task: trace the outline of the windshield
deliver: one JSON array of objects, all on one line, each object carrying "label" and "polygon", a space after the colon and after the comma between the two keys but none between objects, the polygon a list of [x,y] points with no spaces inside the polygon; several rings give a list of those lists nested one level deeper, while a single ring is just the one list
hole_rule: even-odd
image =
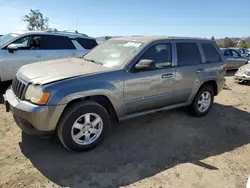
[{"label": "windshield", "polygon": [[104,66],[108,67],[119,66],[123,65],[124,64],[131,58],[133,54],[138,51],[143,44],[143,43],[127,41],[119,40],[109,40],[104,43],[90,51],[89,53],[84,56],[84,59],[89,61],[98,62]]},{"label": "windshield", "polygon": [[18,36],[19,35],[14,33],[11,33],[4,35],[0,37],[0,46],[4,45],[6,43],[14,38]]}]

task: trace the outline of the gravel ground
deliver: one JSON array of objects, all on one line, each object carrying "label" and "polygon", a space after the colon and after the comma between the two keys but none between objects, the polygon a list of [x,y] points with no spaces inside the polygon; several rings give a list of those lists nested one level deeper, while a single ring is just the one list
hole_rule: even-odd
[{"label": "gravel ground", "polygon": [[84,188],[91,187],[95,188],[102,187],[135,187],[148,188],[183,187],[187,188],[218,187],[238,188],[245,187],[250,170],[250,85],[240,85],[233,82],[232,72],[227,75],[227,87],[215,99],[215,103],[211,111],[206,117],[196,118],[189,115],[186,109],[180,109],[158,113],[123,122],[115,127],[113,135],[108,137],[102,145],[91,151],[84,153],[72,153],[64,149],[57,138],[47,139],[29,136],[21,132],[14,122],[11,113],[6,113],[1,98],[0,102],[0,187],[79,187]]}]

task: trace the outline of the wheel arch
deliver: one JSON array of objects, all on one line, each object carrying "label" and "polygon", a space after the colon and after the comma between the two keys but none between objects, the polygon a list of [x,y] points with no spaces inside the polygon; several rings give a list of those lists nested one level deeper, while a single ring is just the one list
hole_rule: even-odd
[{"label": "wheel arch", "polygon": [[116,112],[115,108],[111,101],[107,96],[101,94],[99,95],[93,95],[87,96],[76,98],[70,101],[65,107],[63,111],[61,117],[65,111],[73,105],[79,102],[88,101],[92,101],[96,102],[106,109],[110,116],[112,120],[118,121],[118,116]]}]

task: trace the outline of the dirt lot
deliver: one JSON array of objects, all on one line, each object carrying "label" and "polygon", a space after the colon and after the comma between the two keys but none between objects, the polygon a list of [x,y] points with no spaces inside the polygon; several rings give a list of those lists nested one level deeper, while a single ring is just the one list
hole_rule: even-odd
[{"label": "dirt lot", "polygon": [[215,104],[210,112],[206,117],[200,118],[191,117],[185,109],[163,112],[123,122],[116,127],[113,134],[99,147],[86,153],[72,153],[65,150],[57,139],[46,139],[29,136],[22,133],[13,121],[11,114],[5,112],[3,104],[0,105],[0,187],[84,187],[140,187],[145,188],[186,187],[199,188],[203,187],[238,188],[245,187],[250,170],[250,86],[233,83],[232,73],[228,73],[227,80],[228,89],[223,90],[215,99]]}]

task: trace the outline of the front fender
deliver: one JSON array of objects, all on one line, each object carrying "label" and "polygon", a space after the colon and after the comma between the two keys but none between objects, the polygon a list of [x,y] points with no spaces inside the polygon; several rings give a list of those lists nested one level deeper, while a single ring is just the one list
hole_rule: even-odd
[{"label": "front fender", "polygon": [[110,101],[115,109],[118,116],[124,112],[122,112],[123,100],[123,84],[124,78],[123,74],[119,74],[115,76],[111,74],[107,77],[104,75],[99,75],[98,77],[94,76],[79,78],[74,78],[69,80],[65,80],[51,85],[45,86],[44,91],[48,91],[51,92],[51,97],[47,105],[63,105],[67,104],[73,100],[87,97],[97,95],[101,95],[107,97]]}]

